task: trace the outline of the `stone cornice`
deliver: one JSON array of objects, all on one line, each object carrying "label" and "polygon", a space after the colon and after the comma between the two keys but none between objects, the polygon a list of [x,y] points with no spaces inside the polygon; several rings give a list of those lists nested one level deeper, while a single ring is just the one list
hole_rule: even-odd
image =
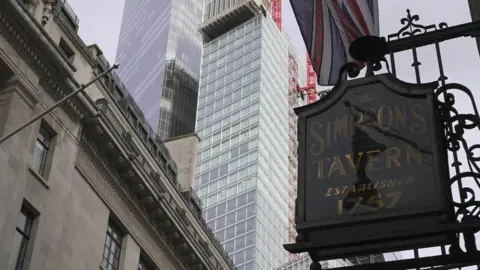
[{"label": "stone cornice", "polygon": [[[130,95],[127,90],[122,88],[119,84],[119,79],[114,75],[112,78],[112,85],[108,85],[103,81],[100,82],[105,89],[107,94],[106,93],[105,99],[108,99],[108,103],[110,104],[113,102],[120,113],[127,121],[126,121],[133,131],[138,136],[139,133],[138,126],[146,127],[148,125],[147,121],[143,118],[138,116],[136,111],[141,109],[139,109],[133,99]],[[179,171],[176,164],[173,160],[163,142],[153,139],[156,135],[151,132],[147,131],[149,134],[149,139],[152,138],[152,142],[156,145],[157,150],[159,150],[165,161],[171,168],[175,174]],[[121,89],[125,91],[121,94],[124,94],[123,98],[120,99],[112,93],[117,89]],[[131,112],[135,115],[138,122],[131,120],[128,112],[127,111],[131,108]],[[155,158],[153,158],[158,164],[162,158],[159,159],[155,153],[151,152],[149,153]],[[142,143],[145,147],[148,144],[143,141]],[[151,151],[150,149],[146,151]]]},{"label": "stone cornice", "polygon": [[[20,6],[15,0],[7,0],[5,1],[0,1],[0,9],[3,11],[0,14],[0,31],[12,44],[17,51],[39,76],[41,80],[40,84],[49,92],[53,99],[58,100],[75,90],[72,86],[80,85],[73,79],[73,75],[58,49],[56,45],[35,19]],[[67,102],[62,106],[69,116],[73,119],[81,119],[87,115],[92,115],[92,112],[76,97]],[[22,31],[17,31],[17,29],[22,29]]]},{"label": "stone cornice", "polygon": [[94,58],[83,41],[74,30],[70,28],[65,20],[64,16],[59,11],[60,7],[58,4],[54,9],[54,14],[53,21],[59,26],[62,31],[68,38],[79,52],[80,52],[82,57],[93,67],[97,64]]},{"label": "stone cornice", "polygon": [[[187,209],[189,210],[184,212],[185,222],[192,225],[194,230],[205,240],[215,257],[223,262],[221,264],[229,265],[229,260],[224,258],[228,255],[223,254],[224,250],[218,243],[214,236],[205,223],[200,217],[196,217],[179,192],[171,181],[167,180],[167,176],[160,173],[161,169],[151,156],[149,156],[144,145],[137,143],[140,141],[137,137],[134,141],[132,136],[128,136],[128,144],[132,144],[133,147],[124,147],[128,149],[135,149],[134,152],[135,159],[142,160],[143,167],[149,166],[148,172],[149,171],[154,173],[150,175],[142,174],[146,177],[156,179],[156,183],[161,184],[161,189],[166,191],[171,197],[170,203],[180,207],[180,209]],[[98,103],[103,108],[99,110],[107,113],[111,112],[115,113],[106,100],[103,100]],[[115,125],[119,129],[124,129],[120,123]],[[110,121],[117,122],[112,117],[108,117]],[[120,133],[124,132],[120,130],[116,131]],[[112,125],[111,129],[115,129]],[[207,247],[202,249],[207,250]]]},{"label": "stone cornice", "polygon": [[2,85],[3,90],[0,92],[4,93],[10,91],[17,93],[29,106],[31,108],[33,108],[35,104],[39,103],[39,99],[38,95],[33,94],[34,92],[30,90],[25,90],[30,88],[22,77],[23,76],[15,75]]},{"label": "stone cornice", "polygon": [[[179,248],[185,252],[190,246],[193,250],[187,253],[191,255],[196,253],[199,260],[203,262],[203,269],[196,263],[188,268],[197,270],[204,269],[215,269],[209,260],[209,256],[200,254],[205,251],[199,247],[196,247],[195,239],[193,239],[181,218],[183,210],[171,200],[171,194],[165,192],[151,181],[147,181],[133,163],[131,156],[125,151],[126,147],[112,134],[105,121],[103,115],[97,117],[89,120],[85,129],[87,129],[82,136],[82,140],[88,145],[90,150],[94,151],[96,159],[100,161],[103,169],[110,172],[109,175],[115,179],[119,179],[116,184],[125,188],[126,196],[130,196],[131,203],[137,201],[130,195],[136,193],[138,198],[143,198],[143,209],[148,209],[147,205],[151,205],[155,211],[150,213],[150,218],[158,215],[157,222],[160,222],[160,227],[155,227],[156,231],[161,231],[170,230],[164,239],[170,239],[170,245],[166,244],[166,250],[170,250],[174,255],[179,253]],[[113,163],[121,163],[120,167],[128,170],[121,173],[124,177],[114,177],[118,174],[112,167]],[[116,162],[106,157],[109,151],[113,151],[117,152],[113,156],[117,157]],[[100,138],[108,139],[99,144]],[[101,144],[103,148],[95,151]],[[185,264],[185,260],[178,261]],[[130,182],[129,186],[125,181]],[[171,249],[174,245],[175,250]]]},{"label": "stone cornice", "polygon": [[[171,259],[175,260],[178,264],[180,261],[173,250],[165,241],[166,237],[152,221],[148,217],[137,201],[131,197],[131,192],[119,180],[118,175],[111,171],[96,147],[84,136],[82,136],[82,142],[77,161],[76,168],[92,187],[104,202],[115,212],[116,216],[124,222],[125,226],[147,253],[161,266],[160,260],[168,262],[173,269],[175,266]],[[161,249],[155,248],[156,245],[166,251],[171,251],[166,255]],[[133,224],[137,222],[141,224]],[[148,231],[144,230],[148,228]]]},{"label": "stone cornice", "polygon": [[[36,91],[39,91],[30,82],[21,75],[17,74],[9,79],[0,86],[0,94],[15,93],[33,110],[35,105],[41,105],[45,110],[48,106],[45,101],[41,99],[40,94]],[[78,144],[79,140],[76,135],[65,124],[60,118],[57,112],[53,111],[50,114],[55,122],[59,125],[63,127],[66,136],[75,143]],[[5,56],[0,51],[0,58]]]}]

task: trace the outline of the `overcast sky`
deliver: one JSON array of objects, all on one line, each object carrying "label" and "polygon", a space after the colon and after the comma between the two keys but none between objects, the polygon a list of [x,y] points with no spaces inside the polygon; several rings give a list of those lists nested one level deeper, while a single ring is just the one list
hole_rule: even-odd
[{"label": "overcast sky", "polygon": [[[115,57],[123,7],[123,0],[68,0],[80,19],[80,25],[79,34],[87,44],[97,43],[104,52],[107,59],[113,63]],[[409,7],[415,13],[419,14],[422,22],[426,24],[444,22],[453,25],[464,23],[470,20],[468,5],[466,0],[401,0],[380,0],[380,27],[381,35],[389,34],[398,30],[400,26],[399,20],[406,15],[405,10]],[[472,54],[476,53],[475,43],[470,39],[463,39],[444,45],[444,57],[445,63],[459,63],[463,61],[462,65],[450,71],[455,73],[449,75],[468,81],[474,80],[473,75],[462,71],[472,66],[477,66],[479,58],[472,59]],[[283,0],[283,27],[291,38],[298,52],[300,59],[304,60],[305,56],[304,46],[288,0]],[[424,77],[426,81],[432,79],[433,74],[426,62],[422,62],[422,68],[428,72],[431,76]],[[408,81],[409,75],[400,70],[399,77]],[[469,62],[470,66],[464,63]]]},{"label": "overcast sky", "polygon": [[[406,16],[406,9],[410,7],[412,14],[420,14],[420,23],[425,25],[445,22],[450,26],[465,23],[471,21],[467,0],[380,0],[380,30],[382,37],[400,30],[400,19]],[[124,0],[68,0],[80,19],[79,34],[86,44],[97,43],[103,51],[110,63],[114,63]],[[461,38],[455,40],[442,43],[441,48],[445,72],[450,82],[462,83],[471,89],[476,97],[479,85],[479,68],[480,60],[475,41],[470,38]],[[283,27],[293,41],[300,59],[305,60],[305,48],[288,0],[283,0]],[[419,60],[422,64],[420,68],[423,82],[433,81],[439,78],[434,49],[431,47],[419,49]],[[412,59],[411,53],[403,53],[396,56],[397,74],[400,79],[409,82],[415,82],[414,72],[411,67]],[[468,99],[460,98],[461,107],[470,109]],[[470,142],[474,141],[478,143],[479,131],[474,135],[469,135]],[[430,249],[420,253],[425,255],[436,253]],[[410,257],[410,253],[404,251],[404,257]]]}]

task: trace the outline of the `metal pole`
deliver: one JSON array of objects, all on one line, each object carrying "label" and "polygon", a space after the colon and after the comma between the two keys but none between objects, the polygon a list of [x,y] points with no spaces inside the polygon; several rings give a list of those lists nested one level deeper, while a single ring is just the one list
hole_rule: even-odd
[{"label": "metal pole", "polygon": [[0,144],[2,143],[20,131],[41,118],[62,104],[69,99],[75,96],[86,89],[89,86],[105,75],[118,68],[119,64],[116,64],[104,72],[100,74],[85,85],[82,84],[79,88],[63,98],[54,104],[43,112],[36,116],[31,119],[16,129],[1,138],[0,139]]}]

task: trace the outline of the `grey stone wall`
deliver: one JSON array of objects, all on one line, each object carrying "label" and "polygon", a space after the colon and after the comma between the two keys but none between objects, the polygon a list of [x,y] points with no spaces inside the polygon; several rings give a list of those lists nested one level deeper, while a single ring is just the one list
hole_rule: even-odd
[{"label": "grey stone wall", "polygon": [[193,186],[193,181],[195,173],[196,159],[196,153],[198,145],[199,139],[198,135],[194,133],[191,134],[169,139],[170,140],[165,141],[165,145],[169,151],[170,154],[175,161],[177,165],[178,172],[177,176],[177,180],[182,187],[182,189],[187,190]]},{"label": "grey stone wall", "polygon": [[[92,142],[99,139],[90,137],[83,131],[85,121],[94,118],[97,112],[93,98],[105,98],[108,94],[102,83],[96,83],[69,103],[52,111],[40,120],[24,129],[0,145],[0,269],[8,269],[17,259],[12,252],[16,225],[22,206],[36,215],[26,255],[25,269],[48,270],[79,269],[83,270],[100,269],[109,220],[114,220],[124,234],[122,243],[119,270],[137,269],[140,255],[147,257],[150,262],[160,269],[178,270],[203,266],[220,265],[220,269],[229,269],[225,259],[199,224],[188,221],[183,224],[197,238],[207,240],[213,255],[203,255],[206,251],[198,249],[198,243],[184,243],[202,259],[192,260],[190,255],[181,257],[167,238],[166,234],[152,218],[152,214],[145,209],[144,200],[137,195],[105,160],[105,155],[97,150]],[[78,86],[91,80],[95,67],[95,58],[75,34],[67,33],[57,17],[42,24],[43,1],[33,1],[26,9],[22,7],[22,1],[6,0],[0,2],[0,81],[0,137],[12,131],[53,104]],[[46,126],[54,135],[47,159],[44,173],[40,175],[32,169],[36,139],[41,125]],[[197,138],[190,138],[175,143],[175,148],[179,149],[184,185],[189,187],[193,178]],[[67,63],[58,48],[59,40],[65,40],[76,53],[73,63]],[[180,195],[170,187],[164,188],[178,204],[182,203]],[[192,214],[183,210],[184,220],[193,220]],[[127,119],[121,118],[121,125],[128,126]],[[143,155],[148,152],[141,146]],[[185,160],[181,156],[189,156]]]}]

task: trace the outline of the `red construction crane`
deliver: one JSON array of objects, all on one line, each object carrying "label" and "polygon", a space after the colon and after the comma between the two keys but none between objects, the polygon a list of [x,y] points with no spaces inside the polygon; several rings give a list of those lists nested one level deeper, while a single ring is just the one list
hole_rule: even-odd
[{"label": "red construction crane", "polygon": [[[316,85],[316,75],[310,62],[308,55],[307,56],[307,87],[298,87],[298,64],[293,51],[289,51],[289,102],[290,107],[289,112],[290,117],[289,120],[289,173],[288,206],[288,218],[289,222],[288,227],[288,234],[289,242],[294,242],[296,237],[295,222],[295,201],[297,190],[297,146],[297,119],[293,109],[297,104],[297,100],[298,94],[303,94],[303,90],[307,92],[307,103],[311,103],[317,100]],[[282,31],[282,0],[271,0],[272,13],[272,17],[279,30]],[[292,261],[299,259],[298,254],[290,254],[289,256]]]},{"label": "red construction crane", "polygon": [[[316,82],[317,80],[316,74],[311,64],[310,58],[307,52],[306,59],[307,83],[307,85],[303,87],[297,87],[297,91],[302,94],[305,90],[307,99],[307,104],[314,102],[318,99],[316,88],[317,84]],[[282,31],[282,0],[271,0],[272,10],[272,15],[273,19],[277,26],[280,31]]]},{"label": "red construction crane", "polygon": [[272,17],[277,26],[280,31],[282,31],[282,0],[272,0],[271,5],[272,3]]},{"label": "red construction crane", "polygon": [[306,90],[307,104],[309,104],[314,102],[318,99],[316,87],[317,85],[316,80],[317,82],[317,77],[310,60],[308,53],[306,55],[307,83],[308,84],[304,87],[297,87],[297,91],[301,93]]}]

